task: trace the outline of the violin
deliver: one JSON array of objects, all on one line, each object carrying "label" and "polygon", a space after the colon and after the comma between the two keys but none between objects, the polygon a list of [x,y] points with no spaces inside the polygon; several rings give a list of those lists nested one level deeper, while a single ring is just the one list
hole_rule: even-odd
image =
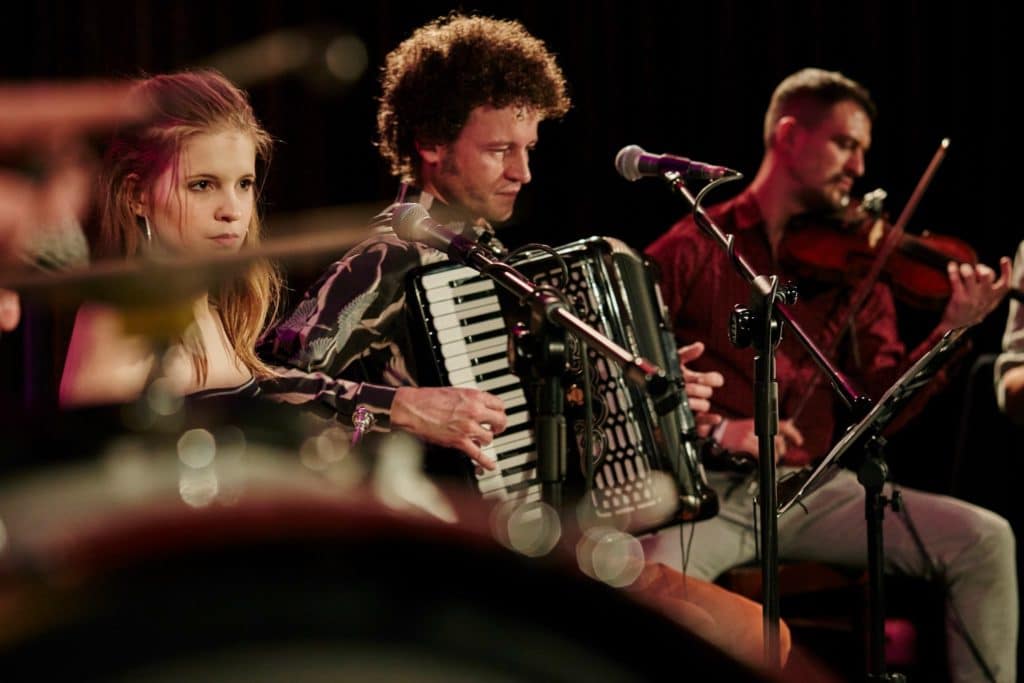
[{"label": "violin", "polygon": [[978,264],[977,254],[969,244],[954,237],[927,233],[913,235],[894,228],[881,208],[884,191],[876,190],[860,200],[852,200],[837,214],[826,216],[801,216],[792,220],[779,247],[779,261],[802,279],[833,283],[856,284],[866,277],[883,249],[888,251],[878,276],[888,282],[897,298],[913,306],[930,309],[941,309],[949,299],[951,292],[947,271],[947,262]]}]

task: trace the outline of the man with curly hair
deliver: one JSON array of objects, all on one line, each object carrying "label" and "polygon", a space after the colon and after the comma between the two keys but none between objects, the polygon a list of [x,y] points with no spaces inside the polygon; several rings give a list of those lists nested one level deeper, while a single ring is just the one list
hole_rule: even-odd
[{"label": "man with curly hair", "polygon": [[[501,250],[490,223],[509,219],[519,190],[530,181],[529,154],[537,142],[539,121],[563,116],[570,107],[563,75],[545,46],[516,22],[454,15],[424,25],[386,57],[377,126],[380,152],[402,182],[395,203],[417,202],[431,211],[435,219]],[[411,348],[403,313],[405,277],[413,268],[446,258],[443,254],[425,246],[399,240],[390,229],[392,206],[373,221],[381,232],[356,247],[329,268],[282,323],[264,339],[263,353],[277,362],[338,377],[393,386],[406,392],[420,384],[406,361]],[[460,448],[480,464],[495,465],[482,449],[493,439],[494,413],[502,409],[500,398],[473,389],[447,389],[445,393],[400,403],[402,424],[432,425],[449,433],[448,443],[434,438],[435,443]],[[368,416],[388,415],[386,407],[373,406]]]},{"label": "man with curly hair", "polygon": [[[395,204],[416,202],[430,210],[434,219],[501,254],[504,250],[490,224],[511,218],[518,192],[531,180],[529,157],[537,142],[540,121],[561,118],[571,107],[564,78],[548,48],[516,22],[473,16],[452,15],[422,26],[386,57],[377,122],[380,151],[401,183]],[[416,267],[447,258],[432,248],[399,239],[391,229],[393,204],[374,220],[379,232],[334,263],[265,342],[265,352],[278,361],[335,376],[408,388],[419,384],[407,359],[412,350],[404,317],[406,275]],[[760,664],[762,655],[761,606],[707,582],[683,579],[683,575],[661,564],[648,566],[632,588],[640,600],[649,601],[694,632],[747,663]],[[478,397],[467,395],[456,401],[424,401],[416,407],[419,420],[448,424],[454,436],[489,444],[488,426],[479,421],[454,419]],[[782,625],[782,657],[789,653],[789,631]]]}]

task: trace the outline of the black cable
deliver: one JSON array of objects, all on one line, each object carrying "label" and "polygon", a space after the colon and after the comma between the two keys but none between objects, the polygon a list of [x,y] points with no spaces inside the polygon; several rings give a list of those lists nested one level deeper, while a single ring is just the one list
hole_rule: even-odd
[{"label": "black cable", "polygon": [[689,537],[687,541],[685,552],[685,563],[683,569],[685,574],[691,556],[692,546],[695,535],[696,523],[689,523]]},{"label": "black cable", "polygon": [[564,285],[567,286],[569,279],[569,269],[567,264],[563,257],[553,248],[548,245],[537,243],[527,243],[511,251],[501,262],[508,263],[515,257],[527,251],[532,250],[542,251],[553,257],[558,264],[562,272]]},{"label": "black cable", "polygon": [[761,563],[760,535],[758,528],[758,521],[759,517],[758,510],[758,500],[757,495],[751,498],[752,503],[753,527],[755,546],[755,558],[758,563]]},{"label": "black cable", "polygon": [[592,492],[593,481],[595,473],[593,434],[593,423],[594,419],[592,402],[593,398],[593,390],[591,381],[590,370],[589,349],[581,342],[578,346],[581,358],[581,370],[583,374],[584,404],[584,433],[583,446],[585,450],[586,472],[586,494],[591,503],[596,507],[597,502],[594,498]]},{"label": "black cable", "polygon": [[[952,614],[955,629],[964,640],[987,680],[995,683],[995,677],[965,625],[961,614],[950,593],[948,583],[944,581],[942,582],[946,600]],[[901,501],[897,514],[907,529],[925,564],[927,579],[933,579],[939,573],[922,540],[911,517],[905,499],[900,495]],[[895,485],[891,485],[894,495],[900,491]]]},{"label": "black cable", "polygon": [[[682,523],[677,525],[679,532],[679,540],[681,556],[681,571],[684,597],[688,596],[687,573],[696,527],[695,523],[686,524]],[[689,527],[689,535],[686,539],[686,528]]]},{"label": "black cable", "polygon": [[740,174],[735,175],[725,176],[713,180],[705,185],[696,195],[693,203],[695,212],[700,208],[700,204],[704,196],[710,192],[713,189],[724,183],[740,180],[743,176]]}]

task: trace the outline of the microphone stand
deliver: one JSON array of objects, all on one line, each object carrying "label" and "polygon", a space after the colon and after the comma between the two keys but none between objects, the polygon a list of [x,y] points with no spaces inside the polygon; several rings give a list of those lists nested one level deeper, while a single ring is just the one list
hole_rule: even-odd
[{"label": "microphone stand", "polygon": [[564,393],[562,382],[566,367],[566,330],[533,313],[530,318],[530,324],[516,323],[510,331],[513,373],[524,379],[531,395],[531,404],[535,410],[535,435],[538,448],[538,474],[542,488],[542,499],[561,513],[563,507],[562,486],[567,475],[566,424],[564,414]]},{"label": "microphone stand", "polygon": [[526,276],[511,266],[494,258],[487,248],[461,236],[454,236],[447,248],[448,254],[455,260],[475,269],[515,295],[531,309],[529,330],[525,325],[516,325],[511,332],[517,353],[513,365],[518,371],[527,359],[534,358],[529,370],[537,411],[538,472],[542,481],[542,496],[561,513],[561,487],[567,475],[566,437],[561,380],[565,365],[565,332],[571,332],[586,345],[621,367],[627,380],[648,392],[659,409],[672,411],[682,400],[677,387],[656,364],[623,348],[578,317],[553,288],[536,285]]},{"label": "microphone stand", "polygon": [[755,404],[754,419],[759,448],[759,513],[763,603],[762,609],[765,662],[777,668],[781,665],[780,636],[780,613],[778,583],[778,551],[777,498],[774,438],[778,431],[778,389],[775,373],[775,353],[784,325],[788,326],[824,373],[849,408],[863,416],[870,407],[871,399],[856,390],[851,382],[829,360],[794,319],[788,307],[796,302],[796,292],[785,287],[780,290],[776,276],[758,275],[735,249],[733,235],[727,235],[708,217],[676,171],[663,172],[664,179],[693,206],[696,224],[727,252],[736,270],[751,286],[750,307],[737,306],[730,321],[729,337],[733,344],[741,348],[752,345],[756,351],[754,384]]}]

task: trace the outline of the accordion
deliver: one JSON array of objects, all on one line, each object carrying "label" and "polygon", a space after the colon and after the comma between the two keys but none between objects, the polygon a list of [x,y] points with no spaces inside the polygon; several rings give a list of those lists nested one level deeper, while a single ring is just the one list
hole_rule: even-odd
[{"label": "accordion", "polygon": [[[580,495],[588,497],[595,515],[612,523],[644,516],[645,509],[663,510],[647,531],[683,521],[697,521],[717,514],[718,499],[707,484],[699,461],[694,420],[685,398],[669,413],[658,416],[651,397],[641,388],[628,383],[622,368],[568,336],[568,367],[564,382],[568,439],[568,485]],[[475,485],[483,497],[526,502],[541,500],[541,488],[531,406],[522,380],[512,372],[509,357],[509,328],[530,316],[530,310],[488,277],[467,266],[446,262],[422,267],[409,274],[406,299],[417,374],[424,384],[470,387],[494,393],[504,400],[509,426],[484,450],[497,459],[497,470],[474,469]],[[622,347],[657,364],[683,390],[673,334],[665,321],[665,309],[649,264],[624,243],[608,237],[591,237],[548,251],[527,251],[509,263],[539,285],[553,286],[561,292],[577,316]],[[591,424],[583,416],[580,387],[589,380],[591,388]],[[588,354],[590,378],[583,376],[583,353]],[[588,440],[592,450],[590,464],[585,458]],[[668,475],[675,486],[662,486]]]}]

